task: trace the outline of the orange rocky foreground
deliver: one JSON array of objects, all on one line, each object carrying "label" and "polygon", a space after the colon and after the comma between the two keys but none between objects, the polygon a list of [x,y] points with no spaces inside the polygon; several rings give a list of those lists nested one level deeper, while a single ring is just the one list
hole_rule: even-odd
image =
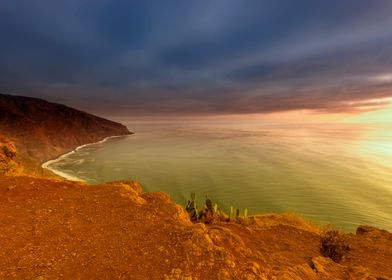
[{"label": "orange rocky foreground", "polygon": [[140,185],[134,182],[118,182],[96,186],[91,186],[80,183],[25,177],[0,176],[0,279],[227,279],[391,279],[392,275],[392,235],[388,232],[363,226],[356,235],[352,234],[346,235],[350,251],[339,264],[328,258],[323,257],[320,252],[320,234],[318,228],[292,215],[266,215],[249,218],[249,225],[223,223],[210,225],[192,224],[183,208],[173,203],[168,196],[162,193],[142,193]]}]

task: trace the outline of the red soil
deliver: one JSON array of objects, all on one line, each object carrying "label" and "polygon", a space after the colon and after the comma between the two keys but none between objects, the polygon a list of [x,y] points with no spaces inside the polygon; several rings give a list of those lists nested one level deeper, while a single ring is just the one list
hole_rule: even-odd
[{"label": "red soil", "polygon": [[265,215],[250,218],[247,225],[230,223],[223,223],[208,225],[191,223],[183,208],[173,203],[168,196],[162,193],[142,193],[140,185],[135,182],[118,182],[96,186],[79,183],[22,176],[17,177],[0,176],[0,279],[195,279],[389,279],[392,275],[392,233],[368,227],[362,227],[357,235],[351,234],[346,235],[350,251],[339,264],[320,254],[320,232],[317,227],[293,215]]}]

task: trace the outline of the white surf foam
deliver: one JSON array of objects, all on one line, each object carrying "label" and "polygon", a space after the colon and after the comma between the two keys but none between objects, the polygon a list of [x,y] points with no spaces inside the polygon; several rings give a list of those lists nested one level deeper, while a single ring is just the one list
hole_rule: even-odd
[{"label": "white surf foam", "polygon": [[69,174],[63,171],[61,171],[50,166],[52,165],[52,164],[60,161],[72,154],[73,154],[81,149],[86,147],[89,146],[101,144],[109,140],[110,139],[129,136],[130,135],[121,135],[117,136],[113,136],[107,137],[97,142],[90,143],[82,145],[77,147],[73,150],[58,157],[58,158],[54,159],[44,162],[41,166],[42,168],[50,170],[50,171],[59,176],[71,181],[76,181],[85,182],[85,180]]}]

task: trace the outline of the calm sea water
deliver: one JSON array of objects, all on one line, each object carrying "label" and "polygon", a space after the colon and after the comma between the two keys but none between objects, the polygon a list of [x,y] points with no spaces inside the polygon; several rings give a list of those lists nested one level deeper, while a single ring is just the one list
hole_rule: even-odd
[{"label": "calm sea water", "polygon": [[305,217],[323,224],[329,223],[351,231],[361,224],[372,225],[392,230],[392,127],[385,126],[350,124],[261,124],[254,121],[233,123],[223,122],[132,123],[127,125],[136,135],[110,139],[103,143],[87,146],[53,163],[49,167],[92,183],[123,179],[134,179],[141,182],[145,191],[162,191],[168,193],[178,203],[184,204],[192,191],[202,198],[207,194],[226,209],[232,205],[238,208],[248,208],[250,213],[294,211]]}]

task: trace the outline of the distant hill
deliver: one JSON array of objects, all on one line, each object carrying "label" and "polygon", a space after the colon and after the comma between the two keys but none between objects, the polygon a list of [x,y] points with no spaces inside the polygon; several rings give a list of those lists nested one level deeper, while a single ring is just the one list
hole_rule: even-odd
[{"label": "distant hill", "polygon": [[9,139],[15,145],[22,162],[38,166],[43,162],[52,158],[56,157],[81,145],[98,141],[109,136],[113,136],[131,134],[127,127],[121,124],[102,118],[59,104],[52,103],[41,99],[35,98],[0,94],[0,133]]}]

